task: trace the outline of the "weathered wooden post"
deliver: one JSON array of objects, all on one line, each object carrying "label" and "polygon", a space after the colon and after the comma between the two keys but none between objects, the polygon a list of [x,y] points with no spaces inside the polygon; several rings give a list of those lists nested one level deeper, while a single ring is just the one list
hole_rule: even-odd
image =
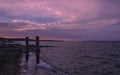
[{"label": "weathered wooden post", "polygon": [[39,62],[40,58],[40,54],[39,56],[40,51],[40,47],[39,43],[40,39],[39,41],[39,36],[36,36],[36,61],[37,65],[40,61]]},{"label": "weathered wooden post", "polygon": [[29,58],[29,37],[26,37],[26,52],[25,50],[26,54],[26,62],[28,62]]}]

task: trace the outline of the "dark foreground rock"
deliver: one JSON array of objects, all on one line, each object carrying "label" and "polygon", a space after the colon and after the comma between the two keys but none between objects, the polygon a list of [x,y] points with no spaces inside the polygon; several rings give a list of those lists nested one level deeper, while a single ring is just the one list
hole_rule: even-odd
[{"label": "dark foreground rock", "polygon": [[0,49],[0,75],[19,75],[20,73],[20,65],[19,67],[20,59],[20,49],[10,48],[4,48]]}]

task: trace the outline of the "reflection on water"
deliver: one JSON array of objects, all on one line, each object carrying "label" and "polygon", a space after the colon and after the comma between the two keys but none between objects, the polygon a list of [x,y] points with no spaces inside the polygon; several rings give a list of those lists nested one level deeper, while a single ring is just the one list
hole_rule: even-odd
[{"label": "reflection on water", "polygon": [[[46,75],[50,75],[48,74],[57,75],[68,75],[68,74],[63,72],[55,67],[47,63],[42,60],[41,59],[39,64],[37,64],[35,63],[36,59],[35,61],[35,53],[30,52],[29,54],[30,58],[29,62],[25,62],[25,55],[23,55],[20,65],[21,67],[20,75],[41,75],[39,74]],[[43,72],[43,70],[44,70],[44,71]]]}]

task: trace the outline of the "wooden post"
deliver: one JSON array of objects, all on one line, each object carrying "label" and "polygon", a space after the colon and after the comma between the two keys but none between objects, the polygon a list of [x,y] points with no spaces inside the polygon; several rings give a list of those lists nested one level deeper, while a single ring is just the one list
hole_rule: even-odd
[{"label": "wooden post", "polygon": [[29,37],[26,37],[26,62],[28,62],[29,58]]},{"label": "wooden post", "polygon": [[39,52],[40,54],[40,49],[39,40],[39,36],[36,36],[36,61],[37,65],[40,61],[39,62],[40,57]]}]

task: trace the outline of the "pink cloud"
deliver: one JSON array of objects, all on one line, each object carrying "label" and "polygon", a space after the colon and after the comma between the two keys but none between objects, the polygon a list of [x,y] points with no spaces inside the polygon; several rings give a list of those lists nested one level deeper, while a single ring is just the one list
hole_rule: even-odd
[{"label": "pink cloud", "polygon": [[[0,16],[2,15],[11,18],[11,22],[9,26],[13,26],[11,24],[15,25],[14,26],[13,28],[11,27],[7,27],[4,29],[9,30],[19,31],[34,30],[46,30],[44,31],[54,30],[55,32],[55,29],[61,30],[61,32],[63,35],[68,34],[76,34],[76,37],[78,34],[85,35],[85,36],[93,33],[97,34],[97,33],[102,35],[105,34],[102,30],[109,30],[109,27],[112,25],[119,24],[120,22],[120,9],[119,11],[120,4],[119,0],[18,0],[0,0]],[[116,29],[116,31],[120,29],[118,26]],[[107,27],[107,29],[103,29],[106,27]],[[45,19],[40,19],[43,18]],[[114,30],[115,32],[115,29]],[[73,31],[70,31],[71,30]],[[77,31],[74,31],[75,30]],[[83,34],[84,33],[86,34]]]}]

